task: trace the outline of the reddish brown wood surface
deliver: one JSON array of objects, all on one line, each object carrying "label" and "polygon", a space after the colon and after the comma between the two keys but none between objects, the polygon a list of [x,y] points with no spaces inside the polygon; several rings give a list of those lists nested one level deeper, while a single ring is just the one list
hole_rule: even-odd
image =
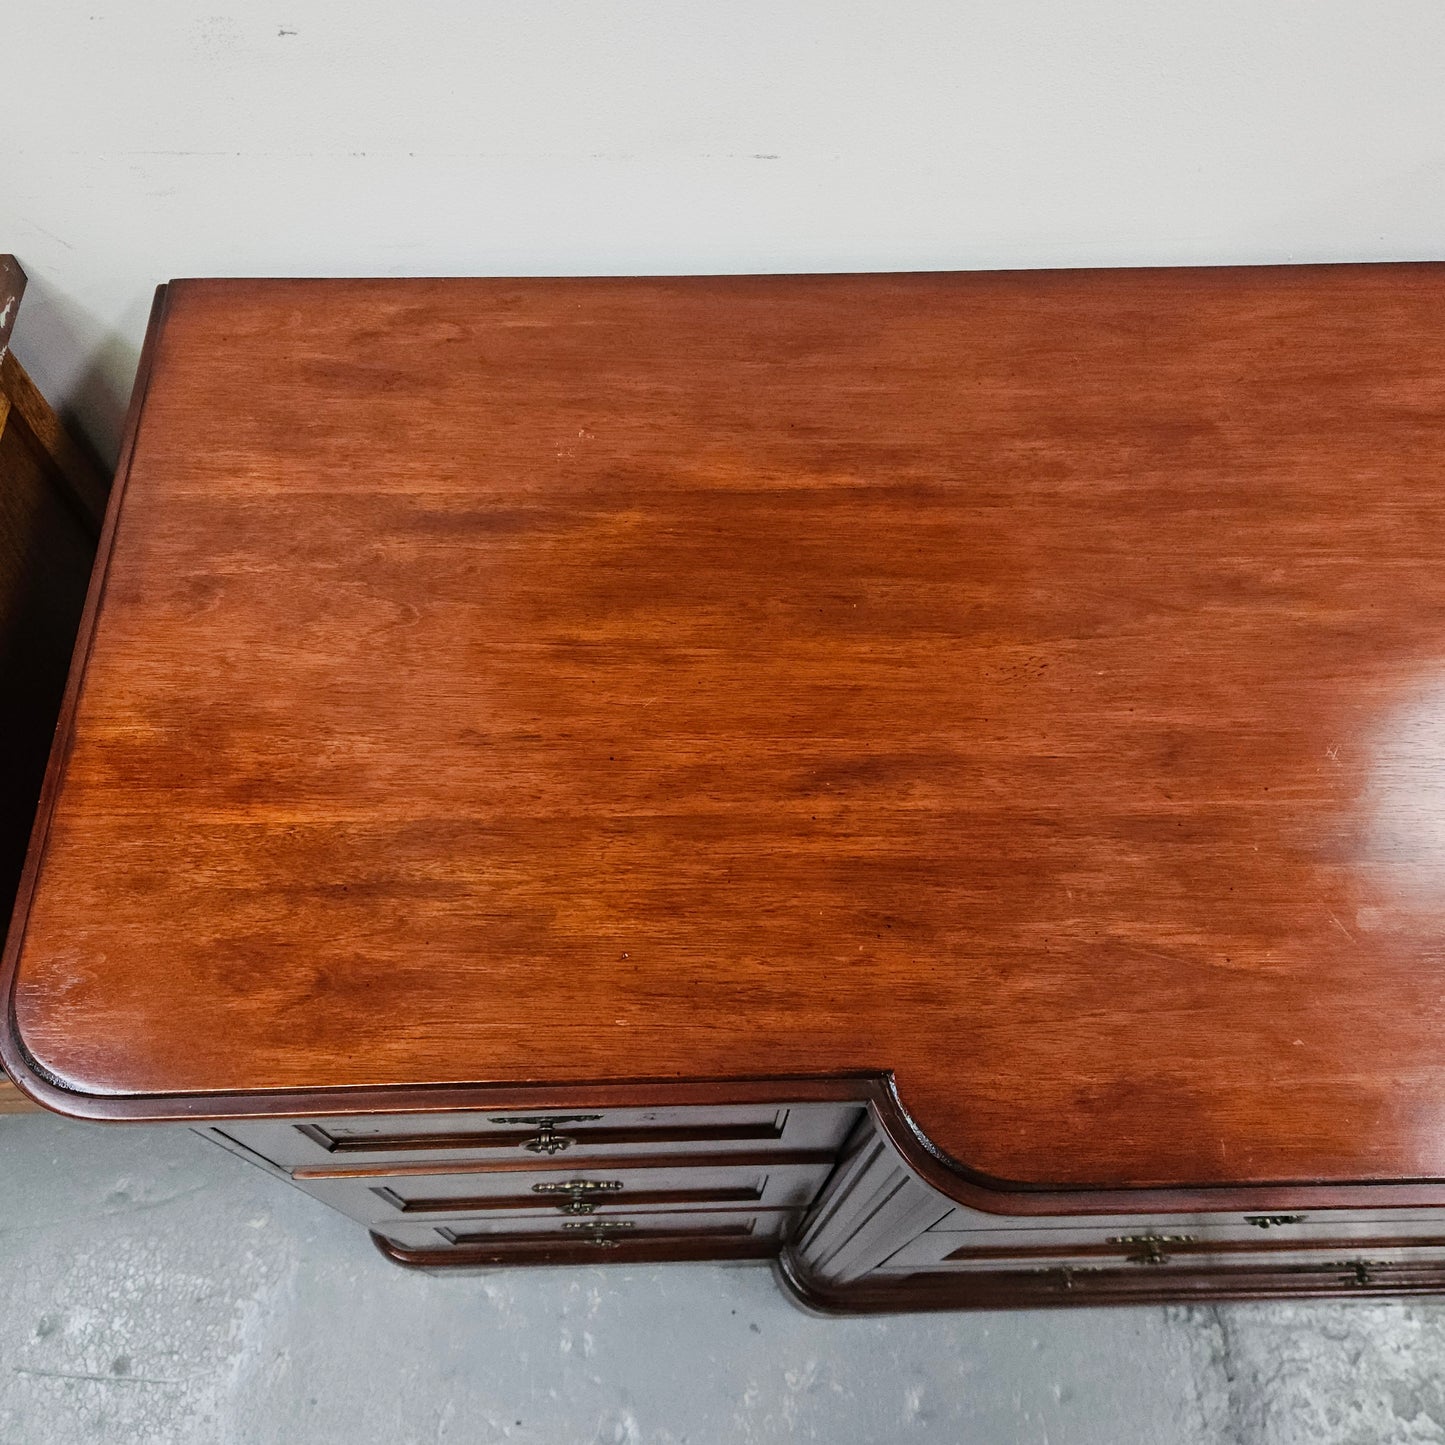
[{"label": "reddish brown wood surface", "polygon": [[184,282],[170,288],[45,851],[10,963],[18,969],[8,1044],[72,1089],[160,1113],[216,1111],[251,1091],[828,1075],[894,1070],[902,1103],[943,1153],[997,1180],[1070,1187],[1445,1178],[1445,463],[1445,270],[1430,265],[1184,271],[586,281]]}]

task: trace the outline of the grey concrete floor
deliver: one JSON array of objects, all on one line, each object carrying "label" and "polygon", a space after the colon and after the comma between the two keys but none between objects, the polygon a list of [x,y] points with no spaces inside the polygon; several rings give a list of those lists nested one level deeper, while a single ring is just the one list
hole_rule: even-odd
[{"label": "grey concrete floor", "polygon": [[689,1266],[508,1271],[437,1279],[400,1270],[376,1254],[361,1228],[190,1133],[154,1127],[104,1128],[27,1115],[0,1119],[0,1440],[5,1445],[69,1445],[78,1442],[202,1442],[231,1445],[509,1441],[667,1445],[786,1441],[1105,1445],[1357,1445],[1445,1440],[1445,1305],[1347,1303],[817,1320],[791,1306],[765,1268]]}]

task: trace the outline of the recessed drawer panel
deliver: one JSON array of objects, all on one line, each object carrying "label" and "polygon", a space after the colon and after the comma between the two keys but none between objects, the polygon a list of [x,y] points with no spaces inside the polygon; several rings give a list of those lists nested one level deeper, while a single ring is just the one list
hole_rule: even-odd
[{"label": "recessed drawer panel", "polygon": [[556,1218],[506,1219],[483,1217],[427,1222],[393,1222],[376,1228],[376,1232],[404,1249],[421,1250],[474,1247],[532,1249],[552,1243],[593,1248],[601,1252],[621,1244],[665,1243],[670,1240],[697,1242],[715,1240],[722,1248],[748,1241],[782,1241],[799,1218],[797,1211],[647,1214],[622,1215],[601,1220],[565,1220]]},{"label": "recessed drawer panel", "polygon": [[1318,1239],[1363,1240],[1395,1237],[1412,1238],[1435,1236],[1445,1238],[1445,1218],[1418,1217],[1402,1211],[1403,1217],[1336,1220],[1321,1212],[1314,1215],[1267,1216],[1272,1222],[1265,1228],[1228,1216],[1197,1218],[1116,1219],[1110,1222],[1043,1228],[1031,1227],[988,1230],[948,1231],[934,1226],[928,1231],[947,1240],[951,1249],[1036,1248],[1055,1251],[1082,1245],[1104,1245],[1119,1238],[1150,1237],[1184,1238],[1192,1243],[1217,1242],[1272,1249],[1288,1248],[1295,1244],[1310,1245]]},{"label": "recessed drawer panel", "polygon": [[1264,1234],[1282,1239],[1314,1226],[1337,1227],[1360,1224],[1376,1228],[1411,1221],[1445,1230],[1445,1207],[1406,1206],[1376,1209],[1184,1213],[1152,1216],[1134,1215],[1020,1216],[995,1215],[958,1207],[930,1227],[933,1232],[996,1234],[1006,1231],[1022,1235],[1046,1230],[1052,1238],[1059,1230],[1090,1231],[1099,1235],[1146,1231],[1206,1233],[1223,1236],[1236,1232],[1243,1238]]},{"label": "recessed drawer panel", "polygon": [[771,1148],[791,1150],[810,1149],[837,1151],[861,1112],[856,1105],[826,1104],[699,1106],[647,1109],[516,1111],[357,1116],[284,1120],[242,1121],[214,1126],[214,1131],[282,1168],[477,1158],[550,1158],[563,1154],[604,1158],[635,1153],[753,1153]]},{"label": "recessed drawer panel", "polygon": [[961,1244],[957,1234],[926,1232],[878,1266],[878,1274],[905,1274],[921,1272],[994,1271],[1057,1267],[1087,1268],[1133,1266],[1152,1270],[1187,1264],[1273,1265],[1312,1264],[1322,1260],[1366,1258],[1389,1262],[1445,1261],[1445,1231],[1435,1230],[1413,1234],[1403,1230],[1388,1233],[1326,1231],[1296,1240],[1224,1240],[1181,1233],[1148,1232],[1118,1235],[1093,1241],[1043,1240],[1027,1243],[1014,1239],[991,1246],[977,1243]]},{"label": "recessed drawer panel", "polygon": [[499,1168],[481,1164],[442,1171],[415,1167],[382,1173],[323,1175],[313,1171],[293,1176],[297,1186],[366,1224],[380,1226],[404,1217],[424,1219],[485,1215],[587,1218],[635,1212],[724,1211],[801,1208],[811,1203],[831,1170],[830,1155],[810,1154],[688,1168],[683,1161],[652,1168],[605,1167],[529,1169]]}]

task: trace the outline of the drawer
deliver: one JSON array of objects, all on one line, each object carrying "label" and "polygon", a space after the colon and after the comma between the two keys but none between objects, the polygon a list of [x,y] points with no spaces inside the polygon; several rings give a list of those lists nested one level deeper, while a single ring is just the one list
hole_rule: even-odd
[{"label": "drawer", "polygon": [[958,1207],[931,1226],[931,1232],[999,1234],[1004,1231],[1021,1236],[1046,1231],[1091,1231],[1098,1235],[1113,1235],[1126,1232],[1201,1233],[1224,1236],[1235,1233],[1244,1238],[1260,1235],[1282,1238],[1317,1225],[1333,1227],[1358,1224],[1392,1228],[1403,1220],[1435,1225],[1445,1234],[1445,1207],[1408,1206],[1355,1210],[1329,1209],[1286,1211],[1172,1213],[1155,1216],[1125,1215],[1031,1216],[994,1215]]},{"label": "drawer", "polygon": [[754,1153],[765,1149],[837,1151],[861,1113],[858,1105],[823,1104],[700,1106],[642,1109],[469,1112],[241,1121],[214,1126],[212,1131],[282,1168],[352,1164],[378,1165],[439,1159],[548,1158],[564,1153],[606,1158],[638,1153]]},{"label": "drawer", "polygon": [[1445,1230],[1393,1230],[1387,1234],[1356,1225],[1353,1230],[1327,1229],[1289,1240],[1221,1239],[1174,1232],[1127,1234],[1092,1240],[1042,1238],[1036,1233],[1026,1243],[1015,1236],[997,1244],[961,1243],[958,1234],[925,1232],[877,1267],[876,1273],[1000,1271],[1050,1267],[1085,1268],[1132,1266],[1155,1270],[1173,1265],[1212,1264],[1282,1266],[1361,1258],[1402,1263],[1445,1261]]},{"label": "drawer", "polygon": [[1215,1241],[1274,1249],[1289,1248],[1292,1244],[1311,1245],[1318,1239],[1363,1240],[1397,1237],[1414,1238],[1435,1235],[1445,1238],[1445,1219],[1411,1217],[1339,1222],[1316,1215],[1310,1218],[1288,1216],[1292,1224],[1272,1227],[1266,1230],[1233,1220],[1200,1224],[1189,1221],[1158,1219],[1141,1223],[1117,1220],[1106,1226],[950,1231],[931,1229],[928,1233],[941,1233],[954,1249],[1037,1248],[1056,1251],[1063,1248],[1103,1245],[1120,1238],[1151,1237],[1185,1238],[1190,1243]]},{"label": "drawer", "polygon": [[573,1247],[581,1245],[602,1251],[622,1245],[665,1244],[671,1241],[697,1243],[717,1242],[720,1251],[750,1243],[783,1242],[800,1216],[796,1210],[767,1212],[647,1214],[624,1215],[601,1220],[564,1220],[553,1217],[525,1219],[471,1218],[440,1222],[397,1222],[377,1227],[376,1233],[403,1249],[420,1250],[475,1248],[533,1250],[552,1244]]},{"label": "drawer", "polygon": [[650,1168],[605,1167],[569,1168],[561,1161],[549,1169],[501,1167],[482,1163],[439,1170],[413,1166],[380,1173],[325,1174],[312,1170],[292,1176],[297,1186],[342,1212],[373,1226],[382,1226],[403,1216],[421,1219],[492,1215],[554,1219],[694,1211],[739,1211],[805,1208],[815,1198],[831,1170],[831,1155],[810,1153],[691,1167],[681,1160]]}]

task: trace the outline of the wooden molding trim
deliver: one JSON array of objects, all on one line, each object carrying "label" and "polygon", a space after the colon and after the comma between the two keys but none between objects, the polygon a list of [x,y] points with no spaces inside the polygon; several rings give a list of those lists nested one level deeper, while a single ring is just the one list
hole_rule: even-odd
[{"label": "wooden molding trim", "polygon": [[397,1264],[412,1268],[454,1271],[460,1269],[509,1265],[572,1265],[763,1260],[777,1257],[778,1241],[774,1239],[678,1239],[666,1242],[618,1243],[603,1251],[589,1244],[563,1244],[551,1241],[533,1246],[510,1246],[503,1248],[460,1246],[430,1250],[408,1249],[374,1232],[370,1237],[383,1256]]},{"label": "wooden molding trim", "polygon": [[802,1271],[789,1251],[784,1250],[775,1261],[775,1274],[788,1295],[808,1311],[821,1315],[998,1309],[1265,1300],[1290,1298],[1373,1299],[1445,1294],[1445,1264],[1380,1265],[1350,1258],[1319,1265],[1210,1269],[1171,1267],[1152,1271],[1043,1269],[1031,1271],[925,1274],[839,1286],[823,1284]]},{"label": "wooden molding trim", "polygon": [[1386,1207],[1445,1206],[1445,1180],[1337,1184],[1326,1181],[1290,1181],[1252,1187],[1214,1186],[1191,1189],[1037,1190],[992,1180],[937,1153],[907,1114],[889,1076],[690,1080],[662,1080],[522,1086],[489,1084],[172,1097],[90,1095],[68,1089],[39,1072],[20,1044],[10,1011],[0,1032],[0,1061],[28,1096],[53,1112],[97,1122],[202,1122],[228,1119],[402,1114],[478,1110],[646,1107],[758,1103],[853,1102],[872,1105],[885,1134],[905,1164],[929,1185],[956,1202],[985,1213],[1013,1216],[1062,1216],[1083,1214]]}]

